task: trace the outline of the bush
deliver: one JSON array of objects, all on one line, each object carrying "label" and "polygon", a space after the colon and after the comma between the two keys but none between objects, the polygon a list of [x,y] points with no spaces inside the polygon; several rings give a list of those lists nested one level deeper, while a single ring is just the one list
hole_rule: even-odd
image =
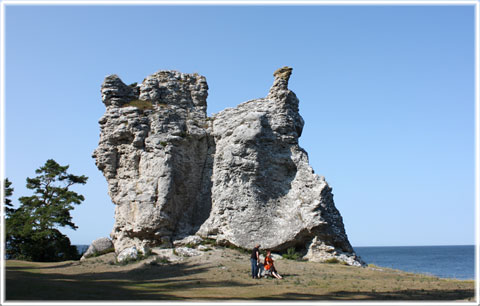
[{"label": "bush", "polygon": [[216,245],[216,240],[214,239],[208,238],[206,238],[199,244],[204,245]]},{"label": "bush", "polygon": [[302,256],[300,254],[296,252],[294,247],[290,247],[292,248],[287,249],[287,253],[282,254],[282,256],[284,259],[297,260]]}]

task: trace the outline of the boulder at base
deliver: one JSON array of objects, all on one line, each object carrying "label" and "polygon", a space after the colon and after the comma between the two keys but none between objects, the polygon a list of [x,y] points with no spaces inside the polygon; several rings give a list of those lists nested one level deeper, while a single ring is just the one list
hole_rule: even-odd
[{"label": "boulder at base", "polygon": [[82,260],[97,255],[99,255],[114,251],[114,246],[112,242],[109,238],[103,237],[97,239],[93,241],[87,250],[83,255],[81,259]]}]

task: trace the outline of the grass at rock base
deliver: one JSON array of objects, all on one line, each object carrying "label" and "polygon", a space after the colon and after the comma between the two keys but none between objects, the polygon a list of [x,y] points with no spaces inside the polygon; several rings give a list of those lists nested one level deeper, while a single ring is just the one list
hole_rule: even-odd
[{"label": "grass at rock base", "polygon": [[6,301],[25,300],[65,300],[69,301],[108,300],[121,300],[146,301],[157,300],[187,300],[191,301],[212,300],[308,300],[312,301],[347,300],[375,300],[426,301],[430,300],[453,301],[474,301],[474,281],[464,281],[440,278],[377,267],[355,267],[338,264],[317,263],[282,259],[274,261],[277,269],[284,279],[251,279],[249,254],[245,254],[236,249],[213,247],[211,251],[201,252],[200,256],[183,258],[178,262],[166,262],[160,259],[154,264],[150,264],[154,258],[150,257],[128,265],[109,265],[115,255],[111,253],[88,259],[82,262],[74,261],[51,263],[38,263],[10,260],[6,261]]}]

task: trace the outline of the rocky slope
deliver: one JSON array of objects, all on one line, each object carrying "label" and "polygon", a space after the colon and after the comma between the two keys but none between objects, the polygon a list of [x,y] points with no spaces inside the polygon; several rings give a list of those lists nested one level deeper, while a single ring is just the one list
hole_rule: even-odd
[{"label": "rocky slope", "polygon": [[331,190],[324,178],[315,174],[309,165],[307,153],[297,145],[304,123],[298,109],[298,98],[287,88],[292,69],[285,66],[274,73],[274,83],[266,98],[249,101],[223,111],[210,118],[206,116],[207,83],[204,77],[172,71],[160,71],[148,77],[139,85],[126,86],[116,75],[106,77],[101,90],[106,113],[100,120],[101,133],[99,145],[93,154],[98,168],[103,172],[108,182],[110,195],[116,206],[114,228],[111,235],[117,252],[133,246],[142,251],[159,246],[169,247],[173,242],[191,235],[214,239],[220,244],[231,244],[244,248],[251,248],[256,242],[279,253],[293,247],[303,252],[306,258],[313,261],[324,261],[334,257],[353,265],[364,263],[355,254],[348,240],[340,214],[335,207]]}]

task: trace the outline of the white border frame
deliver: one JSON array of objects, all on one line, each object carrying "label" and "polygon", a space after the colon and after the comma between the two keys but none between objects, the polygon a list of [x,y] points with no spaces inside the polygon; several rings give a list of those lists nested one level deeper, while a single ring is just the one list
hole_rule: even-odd
[{"label": "white border frame", "polygon": [[[1,229],[0,262],[1,273],[0,278],[0,305],[133,305],[213,305],[243,305],[248,304],[253,305],[257,304],[266,305],[337,305],[397,305],[405,303],[411,305],[456,305],[460,303],[464,305],[480,305],[480,299],[480,248],[479,244],[480,232],[480,192],[479,188],[480,176],[480,93],[479,85],[480,77],[480,13],[479,0],[461,0],[457,1],[447,0],[398,0],[382,1],[368,0],[364,1],[320,0],[264,0],[260,1],[252,0],[172,0],[77,0],[40,0],[36,1],[30,0],[0,0],[0,70],[0,180],[1,217],[0,222]],[[390,302],[360,301],[324,301],[307,302],[299,301],[293,301],[283,302],[279,301],[263,302],[218,302],[214,301],[206,302],[139,302],[135,301],[127,302],[106,302],[102,301],[74,302],[59,301],[37,302],[5,302],[5,294],[4,225],[4,189],[5,167],[5,63],[5,11],[7,5],[34,5],[38,6],[53,5],[80,5],[84,6],[107,5],[124,5],[128,6],[151,5],[173,5],[177,6],[200,5],[220,5],[224,6],[233,5],[247,5],[252,6],[261,5],[276,6],[280,5],[303,6],[326,6],[330,5],[339,6],[349,6],[382,5],[393,6],[408,5],[412,6],[417,5],[431,6],[448,5],[456,6],[467,5],[474,6],[475,13],[475,98],[475,221],[476,238],[475,257],[475,297],[473,302],[444,302],[440,301],[428,302],[422,302],[394,301]]]}]

